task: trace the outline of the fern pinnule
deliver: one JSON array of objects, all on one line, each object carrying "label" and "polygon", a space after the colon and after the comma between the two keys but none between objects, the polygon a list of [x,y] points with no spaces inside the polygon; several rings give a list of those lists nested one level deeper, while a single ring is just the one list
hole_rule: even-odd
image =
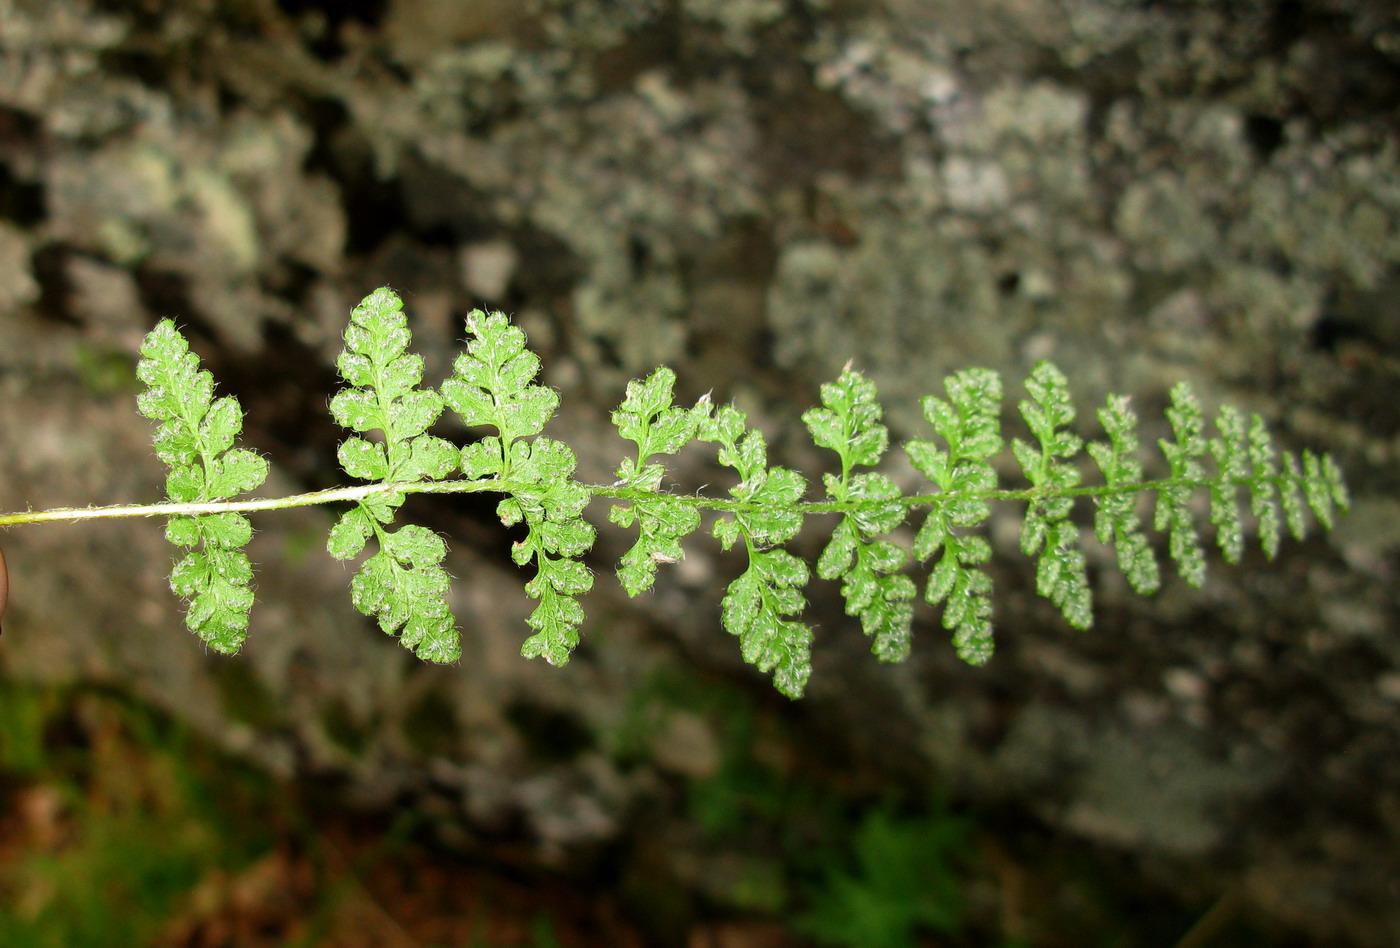
[{"label": "fern pinnule", "polygon": [[1203,435],[1204,415],[1188,384],[1181,382],[1173,386],[1166,415],[1173,431],[1173,440],[1159,439],[1159,445],[1168,463],[1170,474],[1168,482],[1157,491],[1157,505],[1154,524],[1156,530],[1168,532],[1168,553],[1184,580],[1195,589],[1204,584],[1206,565],[1198,531],[1192,515],[1191,501],[1196,490],[1205,480],[1205,470],[1199,459],[1206,454],[1207,444]]},{"label": "fern pinnule", "polygon": [[910,558],[903,548],[892,542],[878,538],[899,526],[907,515],[907,508],[899,502],[902,492],[889,476],[877,472],[853,473],[853,468],[877,465],[888,447],[888,431],[880,421],[883,413],[874,384],[848,366],[837,381],[821,386],[822,407],[810,409],[801,416],[816,445],[836,452],[841,461],[841,475],[824,474],[828,499],[837,504],[860,504],[857,509],[843,513],[817,563],[817,575],[826,580],[840,579],[847,614],[860,618],[864,633],[872,639],[872,651],[881,661],[901,661],[909,655],[915,585],[910,578],[899,573]]},{"label": "fern pinnule", "polygon": [[722,604],[722,623],[726,630],[739,637],[743,660],[773,675],[775,686],[788,696],[800,696],[810,674],[811,628],[791,617],[801,612],[807,603],[802,590],[810,579],[807,564],[780,546],[800,531],[804,515],[799,505],[806,486],[801,476],[788,468],[768,465],[766,441],[760,430],[748,428],[745,414],[731,404],[705,414],[697,426],[698,440],[718,444],[718,463],[736,469],[742,480],[728,491],[742,506],[717,519],[711,532],[726,551],[742,538],[749,562],[745,571],[729,585]]},{"label": "fern pinnule", "polygon": [[1135,592],[1146,596],[1160,587],[1160,574],[1156,557],[1142,528],[1136,507],[1144,472],[1138,456],[1137,416],[1130,408],[1128,397],[1110,394],[1097,416],[1108,437],[1108,442],[1090,441],[1085,448],[1099,469],[1109,490],[1098,497],[1094,523],[1097,540],[1114,549],[1118,566]]},{"label": "fern pinnule", "polygon": [[[394,485],[444,479],[457,468],[457,451],[449,441],[424,433],[441,415],[444,401],[436,391],[421,388],[423,365],[421,357],[408,351],[411,336],[399,297],[385,288],[371,294],[353,311],[337,366],[347,386],[332,398],[329,410],[338,423],[358,433],[381,432],[382,441],[352,436],[344,440],[336,453],[344,471],[352,477]],[[376,618],[384,633],[396,636],[422,660],[448,663],[460,657],[460,644],[452,612],[446,600],[451,581],[441,564],[447,552],[444,541],[418,524],[389,529],[406,497],[404,491],[392,489],[360,500],[341,516],[329,534],[327,551],[338,560],[354,558],[373,536],[379,549],[361,564],[352,582],[352,602],[361,613]]]},{"label": "fern pinnule", "polygon": [[609,521],[626,529],[637,523],[639,538],[622,558],[617,571],[619,582],[630,597],[638,595],[652,587],[658,564],[677,562],[683,555],[679,540],[699,528],[701,514],[695,505],[665,494],[660,488],[665,474],[664,464],[647,462],[656,454],[673,454],[695,439],[697,426],[710,410],[708,395],[689,410],[672,406],[675,373],[667,367],[660,367],[645,381],[634,380],[628,384],[624,401],[610,416],[621,437],[637,444],[637,458],[625,458],[616,470],[618,481],[614,486],[637,493],[631,504],[611,506]]},{"label": "fern pinnule", "polygon": [[[136,374],[146,387],[137,400],[140,414],[161,423],[154,437],[155,454],[170,467],[165,487],[171,505],[201,505],[231,498],[262,485],[268,473],[267,461],[249,450],[233,447],[243,423],[243,411],[235,397],[214,398],[213,376],[200,368],[199,360],[172,321],[163,319],[144,339]],[[187,600],[187,627],[218,652],[237,653],[246,639],[249,615],[254,600],[251,563],[242,549],[252,537],[251,522],[240,512],[226,511],[203,514],[175,514],[167,521],[166,536],[170,543],[189,551],[174,565],[170,579],[172,590]]]},{"label": "fern pinnule", "polygon": [[947,445],[946,451],[925,440],[912,440],[904,446],[913,466],[939,488],[926,519],[914,538],[913,554],[921,563],[939,555],[926,584],[925,600],[931,604],[944,604],[942,625],[952,631],[955,648],[962,660],[979,665],[989,661],[993,650],[990,594],[993,582],[984,567],[991,557],[991,545],[984,536],[960,532],[981,525],[992,511],[986,497],[997,488],[997,474],[989,460],[1002,449],[999,418],[1002,389],[1000,375],[987,369],[968,369],[946,378],[944,384],[948,401],[929,395],[922,400],[923,415]]},{"label": "fern pinnule", "polygon": [[534,562],[537,573],[525,586],[526,594],[540,602],[526,621],[535,632],[521,647],[525,657],[541,656],[554,665],[565,664],[577,643],[584,613],[576,598],[592,588],[594,578],[580,558],[594,544],[595,530],[581,515],[591,496],[589,489],[572,478],[577,459],[568,445],[539,435],[558,407],[558,395],[550,388],[534,383],[541,362],[526,346],[526,336],[501,313],[476,310],[467,316],[468,350],[455,360],[452,376],[441,385],[444,400],[468,426],[493,426],[497,432],[461,449],[461,468],[470,480],[490,479],[504,495],[496,511],[507,527],[524,521],[528,535],[513,545],[511,556],[518,566]]},{"label": "fern pinnule", "polygon": [[1247,483],[1248,468],[1247,430],[1243,414],[1232,405],[1220,405],[1215,424],[1218,436],[1209,440],[1209,450],[1215,462],[1216,474],[1209,487],[1209,521],[1215,526],[1217,543],[1226,562],[1231,564],[1239,562],[1244,550],[1244,533],[1237,499],[1240,486]]},{"label": "fern pinnule", "polygon": [[1080,471],[1070,462],[1083,446],[1083,441],[1067,428],[1076,418],[1065,376],[1053,365],[1043,360],[1034,367],[1025,387],[1032,398],[1020,401],[1019,410],[1038,442],[1036,447],[1020,439],[1012,440],[1013,454],[1038,494],[1029,502],[1021,532],[1020,548],[1024,555],[1037,557],[1037,592],[1057,606],[1070,625],[1085,630],[1092,621],[1092,596],[1088,584],[1086,559],[1079,544],[1078,528],[1070,518],[1075,496],[1066,492],[1080,484]]}]

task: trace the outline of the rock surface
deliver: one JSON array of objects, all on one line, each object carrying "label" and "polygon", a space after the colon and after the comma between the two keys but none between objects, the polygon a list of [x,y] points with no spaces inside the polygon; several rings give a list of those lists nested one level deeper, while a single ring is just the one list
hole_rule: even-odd
[{"label": "rock surface", "polygon": [[[949,371],[980,364],[1019,380],[1043,356],[1066,368],[1085,412],[1108,391],[1132,392],[1150,424],[1176,379],[1265,415],[1285,444],[1334,451],[1348,472],[1357,508],[1333,535],[1215,571],[1202,594],[1172,583],[1150,602],[1132,596],[1100,556],[1098,624],[1072,634],[1033,593],[1008,510],[995,522],[999,654],[987,669],[961,667],[932,613],[920,612],[912,660],[877,666],[831,590],[818,595],[815,671],[806,701],[774,712],[793,725],[785,751],[1033,816],[1054,829],[1131,856],[1136,874],[1192,898],[1227,890],[1261,917],[1322,944],[1400,943],[1400,644],[1395,578],[1400,537],[1400,361],[1400,23],[1384,0],[1171,5],[1108,0],[967,4],[905,0],[542,0],[454,4],[415,0],[359,4],[0,1],[0,509],[154,501],[163,483],[129,373],[142,333],[164,315],[186,326],[216,378],[248,408],[248,441],[274,463],[271,488],[288,493],[333,484],[335,431],[324,410],[346,315],[362,294],[386,282],[404,293],[430,379],[446,373],[470,306],[505,309],[526,329],[565,405],[553,431],[576,447],[584,480],[607,481],[623,450],[607,422],[625,383],[664,362],[678,369],[682,398],[736,399],[759,420],[786,464],[815,473],[826,463],[798,437],[797,416],[850,358],[880,385],[897,439],[921,435],[917,404]],[[628,835],[671,778],[697,778],[720,765],[713,719],[666,703],[657,676],[694,674],[742,681],[760,707],[770,700],[716,620],[726,561],[702,541],[650,597],[629,603],[604,574],[624,539],[604,528],[584,648],[565,670],[518,658],[527,605],[489,503],[420,503],[413,516],[448,535],[465,651],[459,667],[423,667],[351,610],[344,571],[320,551],[330,514],[309,510],[257,520],[258,599],[249,646],[237,660],[205,655],[183,629],[162,572],[171,555],[154,523],[17,528],[4,538],[13,582],[2,657],[9,676],[110,681],[148,697],[275,772],[335,771],[363,802],[432,798],[454,827],[524,826],[543,858],[568,863]],[[665,871],[698,886],[730,863],[676,831]],[[639,707],[657,732],[624,767],[618,744]],[[677,478],[691,488],[716,475],[686,455]]]}]

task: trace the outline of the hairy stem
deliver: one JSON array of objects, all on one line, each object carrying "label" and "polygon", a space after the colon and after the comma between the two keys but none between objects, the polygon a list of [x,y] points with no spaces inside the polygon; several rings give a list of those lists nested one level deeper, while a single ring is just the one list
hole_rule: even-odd
[{"label": "hairy stem", "polygon": [[[47,522],[68,522],[99,519],[257,512],[362,500],[378,494],[451,494],[493,491],[510,494],[517,485],[496,479],[426,482],[378,483],[322,490],[274,498],[183,503],[168,502],[149,504],[50,509],[35,511],[0,513],[0,527]],[[1094,485],[1052,489],[1034,487],[966,492],[949,492],[897,497],[874,502],[798,502],[792,509],[803,514],[852,513],[892,503],[908,508],[935,507],[955,501],[973,500],[1022,502],[1053,497],[1091,498],[1156,491],[1169,487],[1197,490],[1219,484],[1216,480],[1181,481],[1174,478],[1113,485]],[[733,513],[771,510],[773,504],[651,491],[642,488],[612,485],[583,485],[592,497],[634,501],[662,498],[702,510]],[[1226,483],[1245,488],[1257,480],[1245,479]],[[1282,476],[1265,479],[1280,487],[1290,479]]]}]

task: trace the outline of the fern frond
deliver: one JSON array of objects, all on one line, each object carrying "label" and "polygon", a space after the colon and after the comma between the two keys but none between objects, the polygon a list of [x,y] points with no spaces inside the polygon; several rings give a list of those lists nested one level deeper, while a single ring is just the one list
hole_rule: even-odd
[{"label": "fern frond", "polygon": [[[510,553],[515,564],[536,566],[525,592],[538,601],[521,653],[564,665],[577,644],[584,615],[579,599],[594,583],[582,559],[596,537],[582,513],[593,496],[613,499],[608,519],[639,534],[616,568],[619,582],[630,597],[652,588],[658,565],[683,558],[682,539],[699,527],[705,509],[719,512],[710,532],[726,551],[742,543],[748,565],[723,596],[721,624],[740,640],[741,653],[790,697],[800,697],[810,676],[812,631],[801,619],[810,568],[782,546],[798,534],[808,513],[840,517],[814,565],[819,578],[839,582],[847,614],[858,618],[877,658],[895,662],[909,655],[916,583],[902,572],[911,558],[931,566],[923,589],[964,661],[982,665],[993,653],[991,544],[981,532],[995,502],[1026,503],[1019,548],[1036,561],[1036,588],[1078,629],[1092,622],[1092,593],[1072,506],[1083,496],[1095,505],[1093,528],[1134,590],[1148,595],[1162,584],[1159,562],[1138,511],[1141,499],[1154,498],[1153,528],[1166,533],[1167,556],[1188,584],[1199,587],[1205,579],[1205,556],[1196,514],[1201,492],[1224,560],[1237,563],[1247,545],[1243,491],[1265,555],[1277,555],[1283,529],[1301,540],[1311,517],[1326,530],[1349,501],[1341,471],[1329,454],[1277,451],[1264,420],[1221,405],[1208,435],[1206,414],[1185,382],[1172,387],[1166,415],[1172,435],[1158,441],[1168,470],[1156,478],[1143,473],[1137,419],[1126,396],[1110,395],[1096,414],[1107,437],[1086,443],[1071,429],[1076,417],[1065,376],[1047,361],[1034,366],[1018,409],[1033,437],[1009,442],[1029,486],[1000,488],[994,460],[1001,450],[1002,379],[989,369],[968,369],[944,379],[945,398],[926,396],[920,406],[937,439],[907,442],[909,462],[935,487],[934,493],[905,495],[891,477],[874,469],[888,452],[889,438],[875,384],[848,366],[801,418],[815,445],[837,454],[840,472],[822,474],[825,498],[808,502],[802,475],[769,461],[767,441],[739,409],[702,398],[690,408],[674,405],[675,374],[665,366],[630,384],[611,422],[637,453],[618,464],[612,485],[581,485],[572,448],[541,434],[559,405],[559,394],[536,381],[541,363],[505,315],[474,310],[467,318],[468,343],[439,392],[421,386],[423,361],[408,351],[410,336],[399,296],[383,288],[367,296],[353,312],[337,367],[348,386],[330,402],[334,418],[353,432],[337,450],[343,470],[368,484],[269,500],[230,500],[263,481],[268,465],[253,453],[232,447],[243,417],[234,399],[213,397],[213,382],[169,320],[157,325],[142,345],[140,411],[158,422],[155,451],[169,466],[168,504],[3,514],[0,525],[55,519],[166,514],[170,541],[190,551],[174,567],[171,587],[189,600],[187,623],[217,650],[235,652],[246,635],[251,569],[241,549],[252,533],[244,512],[347,500],[355,503],[330,530],[329,552],[345,560],[378,543],[351,583],[353,603],[423,659],[451,662],[461,650],[449,607],[444,541],[420,525],[390,528],[407,494],[495,491],[501,522],[527,528]],[[675,454],[696,440],[717,445],[717,460],[740,477],[726,499],[669,493],[659,455]],[[461,448],[426,432],[448,406],[469,426],[495,430]],[[929,509],[908,551],[889,538],[916,506]],[[1085,448],[1103,480],[1085,484],[1076,459]]]},{"label": "fern frond", "polygon": [[[1301,457],[1284,451],[1280,468],[1268,429],[1257,414],[1248,419],[1235,407],[1222,404],[1215,419],[1216,437],[1204,438],[1204,415],[1187,385],[1181,383],[1173,388],[1167,416],[1173,427],[1174,440],[1160,442],[1172,475],[1158,489],[1157,528],[1169,530],[1169,549],[1187,583],[1199,587],[1204,578],[1205,564],[1198,533],[1189,505],[1194,490],[1202,485],[1208,489],[1208,520],[1216,528],[1216,540],[1227,563],[1239,562],[1245,546],[1244,525],[1239,502],[1239,491],[1248,492],[1250,514],[1256,521],[1261,547],[1269,559],[1277,555],[1280,539],[1279,508],[1283,510],[1284,520],[1296,540],[1307,536],[1306,510],[1310,510],[1324,530],[1332,527],[1336,508],[1345,509],[1349,499],[1339,470],[1331,457],[1304,450]],[[1215,472],[1208,477],[1200,460],[1208,450],[1214,462]]]}]

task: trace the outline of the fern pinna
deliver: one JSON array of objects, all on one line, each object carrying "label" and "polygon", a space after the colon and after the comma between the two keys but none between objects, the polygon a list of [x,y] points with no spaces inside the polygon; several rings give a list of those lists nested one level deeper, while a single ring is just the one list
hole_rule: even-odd
[{"label": "fern pinna", "polygon": [[[897,662],[909,654],[918,582],[906,572],[911,560],[928,565],[921,596],[937,607],[962,659],[982,665],[993,653],[991,545],[982,532],[994,504],[1025,505],[1019,548],[1035,560],[1036,588],[1078,629],[1092,623],[1092,592],[1074,508],[1081,498],[1094,504],[1093,530],[1136,591],[1149,594],[1160,586],[1159,559],[1138,515],[1139,497],[1154,500],[1153,529],[1166,533],[1166,555],[1191,587],[1204,583],[1205,559],[1194,503],[1202,491],[1223,558],[1236,563],[1244,550],[1246,503],[1265,554],[1275,556],[1284,526],[1297,539],[1306,534],[1305,508],[1327,529],[1348,500],[1341,473],[1328,454],[1277,452],[1262,419],[1224,405],[1211,424],[1186,384],[1172,388],[1167,416],[1172,436],[1159,442],[1167,471],[1154,479],[1144,476],[1135,416],[1126,397],[1111,394],[1096,414],[1106,437],[1086,442],[1072,428],[1077,417],[1063,373],[1046,361],[1034,367],[1017,408],[1031,439],[1010,439],[1025,485],[1002,486],[994,461],[1003,451],[1001,377],[985,368],[956,372],[921,403],[931,433],[901,446],[928,488],[909,493],[877,468],[891,447],[874,384],[849,365],[801,418],[816,446],[835,453],[839,470],[822,475],[823,498],[807,499],[809,484],[798,472],[770,462],[765,438],[733,405],[674,405],[675,374],[665,366],[630,385],[611,422],[636,453],[620,462],[612,485],[582,484],[573,478],[576,459],[568,445],[542,435],[559,402],[557,393],[535,381],[541,367],[520,329],[499,312],[467,315],[468,344],[439,388],[425,387],[400,298],[386,287],[370,294],[354,309],[337,366],[346,386],[331,400],[331,415],[350,432],[337,451],[342,470],[364,484],[287,497],[236,500],[263,483],[267,462],[234,444],[243,418],[236,399],[213,397],[213,383],[171,321],[161,321],[142,344],[140,411],[158,422],[155,451],[171,467],[164,504],[0,514],[0,524],[165,514],[170,541],[189,550],[175,566],[170,585],[188,601],[188,625],[217,651],[233,653],[244,643],[252,601],[247,512],[328,503],[349,503],[329,532],[328,551],[341,560],[365,555],[352,582],[352,603],[423,660],[452,663],[461,655],[441,537],[419,525],[393,526],[398,510],[410,493],[494,492],[501,522],[527,528],[510,555],[517,565],[534,569],[524,591],[537,602],[521,652],[562,666],[577,645],[593,575],[583,561],[596,536],[583,514],[593,497],[613,500],[608,520],[638,536],[615,570],[622,588],[633,597],[651,588],[659,566],[682,559],[682,541],[714,513],[710,532],[724,550],[740,548],[746,567],[724,594],[719,621],[740,643],[741,653],[789,697],[801,696],[810,673],[811,628],[801,620],[811,568],[785,547],[814,515],[835,520],[814,570],[821,579],[839,582],[847,613],[858,620],[878,659]],[[696,443],[712,445],[718,462],[736,473],[727,498],[672,492],[663,458]],[[461,447],[427,432],[449,408],[478,437]],[[889,538],[917,509],[924,511],[909,550]],[[1084,482],[1086,451],[1102,482]]]}]

